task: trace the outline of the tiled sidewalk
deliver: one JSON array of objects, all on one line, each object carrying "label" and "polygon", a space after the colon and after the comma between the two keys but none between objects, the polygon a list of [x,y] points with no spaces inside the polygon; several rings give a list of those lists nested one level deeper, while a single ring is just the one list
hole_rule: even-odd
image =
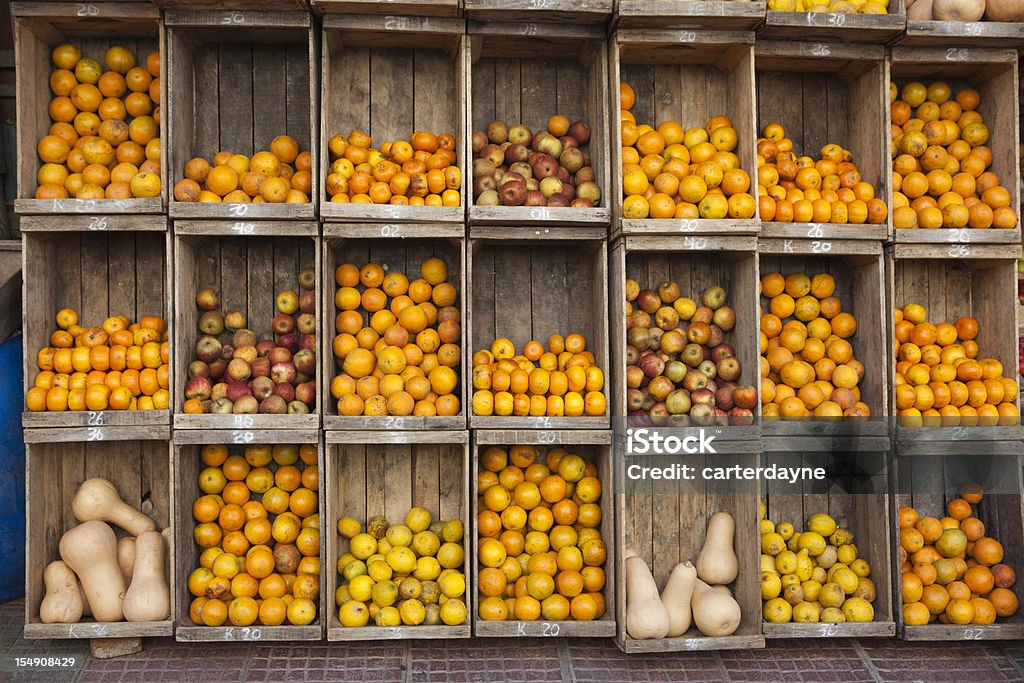
[{"label": "tiled sidewalk", "polygon": [[[167,638],[146,640],[142,654],[110,660],[90,660],[78,674],[0,672],[0,681],[95,682],[145,681],[297,681],[485,683],[587,682],[768,681],[930,682],[985,683],[1000,681],[1024,681],[1024,643],[968,644],[919,644],[888,640],[816,640],[772,642],[766,650],[711,653],[680,653],[651,656],[623,655],[611,641],[570,640],[497,640],[390,642],[355,644],[188,644]],[[88,654],[87,644],[71,641],[27,641],[21,638],[24,603],[20,600],[0,605],[0,654],[33,655],[68,653]]]}]

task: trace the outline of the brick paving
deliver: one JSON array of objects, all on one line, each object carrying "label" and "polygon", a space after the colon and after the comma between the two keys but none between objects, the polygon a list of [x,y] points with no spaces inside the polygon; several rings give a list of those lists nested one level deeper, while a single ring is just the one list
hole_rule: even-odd
[{"label": "brick paving", "polygon": [[44,681],[48,683],[99,683],[181,681],[281,682],[294,681],[341,681],[347,683],[541,683],[563,681],[570,683],[626,682],[635,683],[794,681],[859,683],[1024,682],[1024,643],[908,643],[892,639],[771,641],[765,650],[623,655],[610,640],[566,639],[475,639],[464,641],[365,642],[347,643],[176,643],[170,638],[148,639],[139,655],[107,660],[88,658],[88,644],[81,641],[27,641],[22,638],[23,600],[0,604],[0,655],[27,656],[75,654],[85,658],[85,666],[77,672],[42,671],[14,673],[0,670],[0,682]]}]

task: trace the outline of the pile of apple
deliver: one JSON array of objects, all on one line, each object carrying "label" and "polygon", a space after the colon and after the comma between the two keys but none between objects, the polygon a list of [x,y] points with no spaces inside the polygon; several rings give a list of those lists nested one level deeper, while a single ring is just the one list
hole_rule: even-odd
[{"label": "pile of apple", "polygon": [[570,122],[565,116],[555,115],[548,120],[546,130],[534,135],[528,127],[521,124],[510,128],[506,122],[500,120],[492,121],[485,131],[475,131],[472,136],[473,164],[473,193],[475,204],[482,206],[539,206],[588,208],[600,205],[601,190],[585,146],[591,138],[590,126],[584,121]]},{"label": "pile of apple", "polygon": [[626,408],[631,423],[636,425],[659,424],[679,426],[748,425],[753,423],[753,409],[757,406],[758,394],[756,387],[736,385],[743,370],[733,347],[725,341],[725,335],[735,327],[736,312],[727,305],[727,292],[721,286],[710,286],[702,292],[700,307],[695,300],[681,296],[679,284],[669,281],[663,282],[657,290],[641,289],[636,280],[628,279],[626,283],[627,314],[626,383],[627,387]]},{"label": "pile of apple", "polygon": [[249,414],[308,414],[316,404],[316,322],[315,270],[310,268],[300,272],[297,278],[301,294],[289,289],[278,293],[275,302],[278,313],[270,323],[274,335],[258,339],[257,334],[248,328],[245,314],[236,310],[221,316],[219,296],[211,289],[203,289],[196,295],[196,305],[203,311],[198,323],[199,338],[196,343],[194,360],[189,364],[184,413]]}]

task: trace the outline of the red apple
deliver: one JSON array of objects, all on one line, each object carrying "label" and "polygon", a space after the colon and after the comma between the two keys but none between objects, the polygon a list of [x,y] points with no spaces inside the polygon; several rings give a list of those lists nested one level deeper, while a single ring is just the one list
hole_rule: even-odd
[{"label": "red apple", "polygon": [[253,396],[245,396],[234,402],[232,412],[236,414],[253,414],[257,413],[259,407],[259,403]]},{"label": "red apple", "polygon": [[194,399],[206,400],[210,398],[212,389],[212,384],[209,378],[205,377],[193,377],[186,385],[185,394],[188,399]]}]

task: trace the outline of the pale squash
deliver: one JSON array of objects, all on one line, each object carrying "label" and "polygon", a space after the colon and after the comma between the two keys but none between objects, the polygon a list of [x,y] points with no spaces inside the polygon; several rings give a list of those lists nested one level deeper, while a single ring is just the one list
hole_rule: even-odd
[{"label": "pale squash", "polygon": [[1017,0],[987,0],[984,17],[987,21],[1000,22],[1024,22],[1024,4]]},{"label": "pale squash", "polygon": [[630,637],[639,640],[664,638],[668,632],[670,624],[670,616],[659,596],[656,583],[646,563],[642,558],[634,556],[626,560],[625,567],[626,589],[626,631]]},{"label": "pale squash", "polygon": [[59,549],[61,558],[80,579],[95,620],[99,622],[121,621],[123,617],[123,601],[126,585],[116,561],[117,543],[113,530],[105,523],[98,521],[88,521],[66,532],[60,540]]},{"label": "pale squash", "polygon": [[117,563],[127,584],[131,582],[136,552],[136,539],[130,536],[118,538],[117,553]]},{"label": "pale squash", "polygon": [[661,599],[670,617],[670,625],[667,637],[681,637],[690,627],[692,621],[691,600],[697,574],[693,564],[688,561],[676,565],[671,572],[665,587],[661,594]]},{"label": "pale squash", "polygon": [[986,10],[986,0],[932,0],[932,16],[934,20],[942,21],[975,22],[980,21]]},{"label": "pale squash", "polygon": [[168,583],[165,577],[164,564],[165,545],[163,536],[159,532],[151,531],[140,534],[137,538],[135,545],[135,558],[131,582],[123,600],[123,609],[125,620],[134,622],[166,620],[170,614],[170,599]]},{"label": "pale squash", "polygon": [[729,584],[734,581],[738,573],[738,560],[733,549],[735,524],[732,515],[727,512],[718,512],[713,515],[708,524],[706,538],[696,563],[697,576],[703,581],[709,584]]},{"label": "pale squash", "polygon": [[91,478],[82,483],[72,501],[72,511],[78,521],[105,521],[113,524],[136,536],[145,531],[151,531],[156,528],[155,521],[123,502],[119,495],[115,486],[108,480],[101,478]]},{"label": "pale squash", "polygon": [[713,637],[728,636],[735,632],[740,623],[742,614],[739,604],[733,597],[715,589],[699,579],[695,583],[694,591],[691,604],[694,622],[700,632],[706,636]]},{"label": "pale squash", "polygon": [[83,607],[83,616],[92,616],[92,612],[85,594],[85,592],[80,580],[79,581],[76,576],[76,581],[82,603]]},{"label": "pale squash", "polygon": [[907,19],[911,21],[929,21],[933,20],[932,9],[933,0],[916,0],[915,4],[907,9]]},{"label": "pale squash", "polygon": [[58,560],[50,563],[44,570],[43,577],[45,593],[39,609],[40,620],[44,623],[76,623],[80,621],[83,614],[83,605],[76,575],[63,561]]}]

